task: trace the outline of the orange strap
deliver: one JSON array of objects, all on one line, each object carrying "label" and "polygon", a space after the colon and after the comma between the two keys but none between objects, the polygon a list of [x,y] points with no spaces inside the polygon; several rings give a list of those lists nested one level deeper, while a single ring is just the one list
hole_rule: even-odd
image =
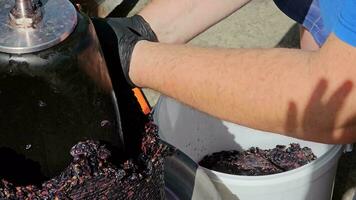
[{"label": "orange strap", "polygon": [[151,108],[146,98],[141,89],[137,88],[134,88],[133,91],[139,103],[144,114],[146,114],[146,115],[150,113],[151,112]]}]

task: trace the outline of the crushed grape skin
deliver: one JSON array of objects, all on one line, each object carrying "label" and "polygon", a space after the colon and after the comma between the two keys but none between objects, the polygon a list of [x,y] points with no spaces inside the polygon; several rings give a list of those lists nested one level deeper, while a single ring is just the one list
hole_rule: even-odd
[{"label": "crushed grape skin", "polygon": [[19,200],[57,200],[81,199],[85,200],[118,199],[165,199],[164,188],[164,179],[163,172],[164,158],[173,154],[176,149],[161,142],[158,137],[158,127],[150,121],[145,127],[145,134],[142,140],[141,153],[137,159],[133,159],[127,160],[117,167],[112,164],[109,160],[111,153],[105,146],[100,144],[100,142],[91,140],[80,142],[73,146],[70,152],[73,159],[69,166],[58,176],[50,180],[45,182],[39,188],[33,185],[23,186],[16,186],[3,179],[0,183],[0,199]]},{"label": "crushed grape skin", "polygon": [[199,163],[203,167],[216,171],[235,175],[254,176],[268,175],[273,174],[280,173],[294,169],[295,169],[309,163],[317,158],[313,153],[311,149],[307,147],[301,148],[299,144],[293,143],[288,147],[282,145],[278,145],[272,149],[264,150],[257,147],[253,147],[246,151],[241,152],[237,151],[222,151],[205,156]]}]

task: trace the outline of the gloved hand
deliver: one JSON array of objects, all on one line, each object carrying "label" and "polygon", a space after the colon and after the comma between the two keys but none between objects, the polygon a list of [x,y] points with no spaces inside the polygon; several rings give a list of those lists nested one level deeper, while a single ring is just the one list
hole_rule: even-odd
[{"label": "gloved hand", "polygon": [[[138,41],[142,40],[146,40],[156,42],[158,41],[155,34],[148,23],[139,15],[134,16],[129,18],[112,18],[102,19],[96,18],[92,19],[92,20],[105,55],[105,50],[113,51],[117,51],[119,59],[119,63],[122,68],[122,72],[127,82],[131,87],[135,87],[129,76],[129,71],[132,53],[135,46]],[[117,43],[114,42],[117,41]]]},{"label": "gloved hand", "polygon": [[138,15],[134,15],[134,16],[126,18],[109,18],[109,20],[114,20],[118,23],[138,33],[139,34],[146,40],[154,42],[158,42],[157,36],[156,35],[150,26],[145,20],[142,16]]}]

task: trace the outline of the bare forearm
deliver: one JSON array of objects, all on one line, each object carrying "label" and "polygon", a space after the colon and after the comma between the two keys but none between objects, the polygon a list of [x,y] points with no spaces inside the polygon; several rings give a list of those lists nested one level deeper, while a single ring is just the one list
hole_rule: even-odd
[{"label": "bare forearm", "polygon": [[251,0],[152,0],[152,2],[140,12],[140,13],[151,26],[155,32],[160,42],[169,43],[185,43],[187,42],[211,26],[215,24],[232,13]]},{"label": "bare forearm", "polygon": [[337,142],[341,143],[354,140],[356,136],[344,135],[344,127],[350,117],[350,102],[356,101],[356,92],[351,92],[352,86],[352,74],[346,74],[336,77],[329,66],[320,65],[317,61],[318,53],[304,52],[300,50],[284,49],[256,49],[252,50],[204,49],[180,46],[156,44],[145,42],[140,42],[135,50],[130,73],[132,80],[140,86],[154,89],[203,111],[223,119],[254,128],[286,134],[305,139],[326,142]]}]

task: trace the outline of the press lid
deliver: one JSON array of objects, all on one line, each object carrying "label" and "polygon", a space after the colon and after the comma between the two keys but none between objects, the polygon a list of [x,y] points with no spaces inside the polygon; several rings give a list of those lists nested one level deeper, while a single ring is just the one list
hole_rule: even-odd
[{"label": "press lid", "polygon": [[77,23],[77,13],[75,7],[67,0],[0,0],[0,52],[11,53],[16,53],[20,54],[25,53],[29,53],[43,50],[51,47],[65,40],[73,31]]}]

